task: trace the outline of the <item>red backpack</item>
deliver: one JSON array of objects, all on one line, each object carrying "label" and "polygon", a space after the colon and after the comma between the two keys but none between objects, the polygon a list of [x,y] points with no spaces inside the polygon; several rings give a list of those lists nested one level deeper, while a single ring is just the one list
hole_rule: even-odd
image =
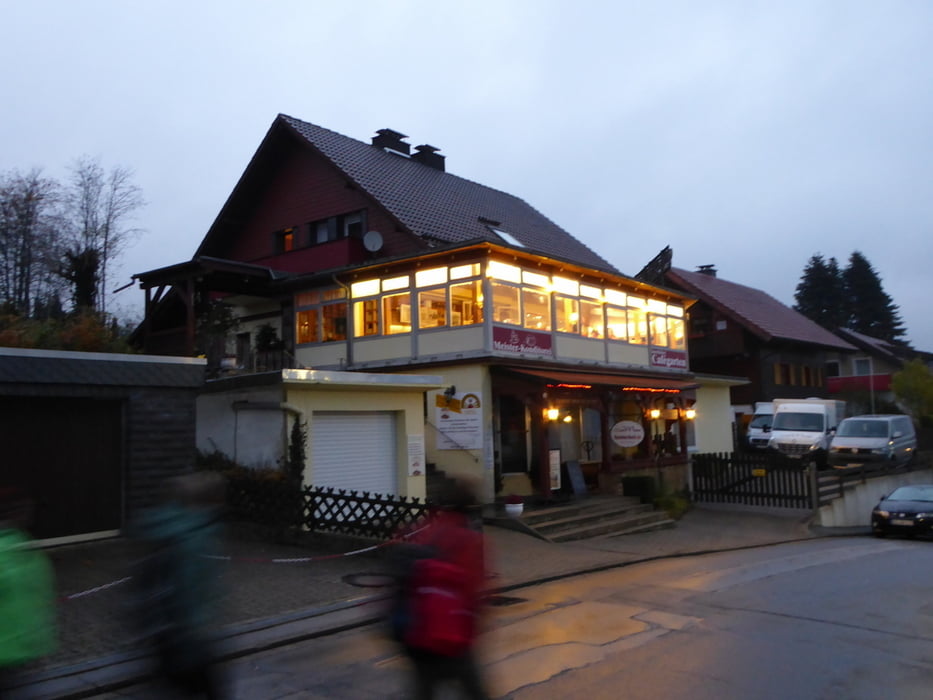
[{"label": "red backpack", "polygon": [[412,647],[445,656],[458,656],[466,651],[474,637],[475,623],[475,610],[465,585],[467,575],[461,566],[438,558],[426,558],[415,561],[409,582],[408,623],[405,635],[405,643]]}]

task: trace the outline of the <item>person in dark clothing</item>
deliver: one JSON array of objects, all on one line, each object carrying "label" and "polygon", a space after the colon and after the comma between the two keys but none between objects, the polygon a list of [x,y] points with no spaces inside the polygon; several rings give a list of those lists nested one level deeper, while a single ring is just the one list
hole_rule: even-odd
[{"label": "person in dark clothing", "polygon": [[214,699],[227,697],[225,682],[217,663],[217,603],[220,597],[219,576],[215,561],[205,556],[214,552],[219,533],[220,507],[222,503],[224,484],[220,476],[212,473],[198,472],[177,477],[170,482],[163,503],[141,516],[136,524],[136,536],[147,550],[134,575],[136,580],[138,620],[143,636],[151,645],[158,661],[158,670],[172,697],[204,697]]}]

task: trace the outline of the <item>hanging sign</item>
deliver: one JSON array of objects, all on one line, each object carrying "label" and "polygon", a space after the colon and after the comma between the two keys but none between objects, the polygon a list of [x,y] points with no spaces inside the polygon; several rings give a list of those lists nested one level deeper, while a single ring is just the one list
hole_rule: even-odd
[{"label": "hanging sign", "polygon": [[615,423],[612,427],[610,433],[610,437],[615,444],[621,447],[633,447],[639,445],[644,439],[645,435],[644,430],[641,424],[635,421],[630,421],[625,420]]}]

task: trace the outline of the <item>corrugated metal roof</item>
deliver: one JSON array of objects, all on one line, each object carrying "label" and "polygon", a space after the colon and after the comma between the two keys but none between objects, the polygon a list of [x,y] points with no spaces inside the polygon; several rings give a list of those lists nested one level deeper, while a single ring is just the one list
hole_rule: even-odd
[{"label": "corrugated metal roof", "polygon": [[712,275],[672,267],[667,273],[667,279],[715,307],[723,313],[734,318],[751,332],[765,340],[782,339],[815,344],[831,348],[854,350],[852,345],[761,290],[728,281]]},{"label": "corrugated metal roof", "polygon": [[416,235],[449,243],[486,240],[509,245],[491,229],[498,228],[510,234],[531,251],[615,274],[621,274],[615,267],[524,201],[512,195],[496,190],[312,124],[281,114],[280,119],[351,178]]}]

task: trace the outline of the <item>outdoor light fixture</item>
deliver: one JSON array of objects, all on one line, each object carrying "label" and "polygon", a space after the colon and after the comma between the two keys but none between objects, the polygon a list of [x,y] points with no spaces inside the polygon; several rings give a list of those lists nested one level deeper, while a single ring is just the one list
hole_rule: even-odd
[{"label": "outdoor light fixture", "polygon": [[563,422],[568,423],[572,423],[573,419],[572,415],[568,412],[563,418]]},{"label": "outdoor light fixture", "polygon": [[696,415],[696,410],[691,408],[685,410],[685,417],[687,420],[691,420],[695,419]]},{"label": "outdoor light fixture", "polygon": [[660,418],[661,413],[660,409],[654,408],[649,411],[649,415],[652,420],[656,420]]},{"label": "outdoor light fixture", "polygon": [[548,408],[546,411],[546,416],[548,420],[553,421],[557,420],[559,418],[560,412],[558,408]]}]

